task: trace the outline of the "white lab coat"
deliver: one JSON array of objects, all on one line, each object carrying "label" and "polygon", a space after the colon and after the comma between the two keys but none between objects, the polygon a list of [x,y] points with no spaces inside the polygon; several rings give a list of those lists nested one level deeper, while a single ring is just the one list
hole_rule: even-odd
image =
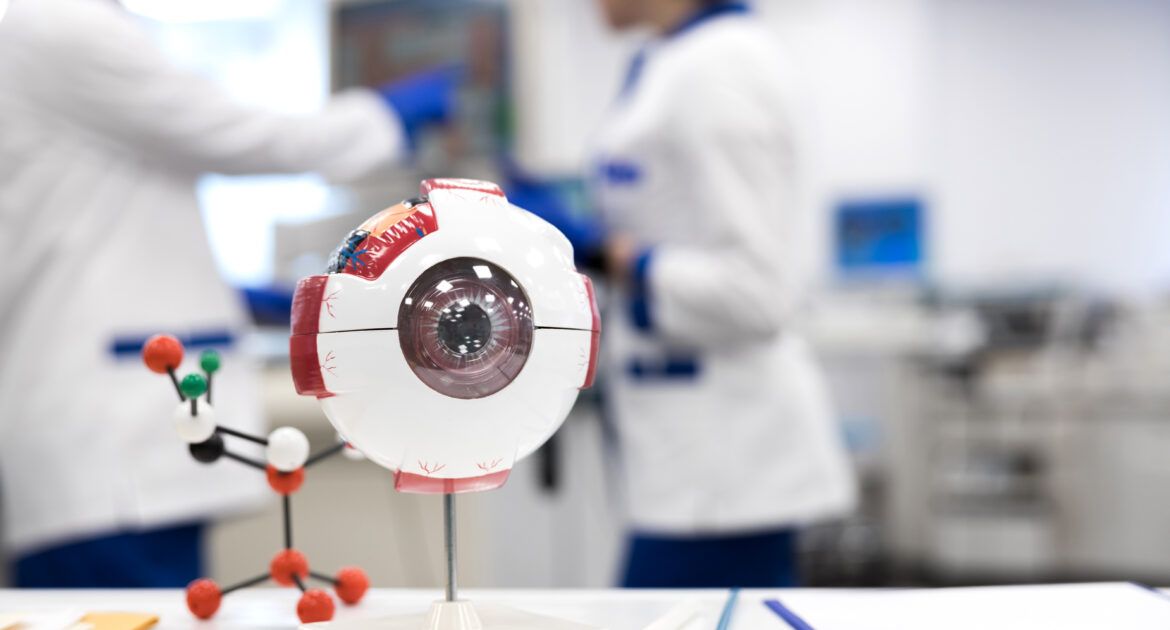
[{"label": "white lab coat", "polygon": [[609,224],[651,246],[643,262],[643,327],[631,316],[638,290],[619,296],[610,311],[603,338],[609,408],[618,428],[630,521],[635,529],[648,532],[689,534],[746,531],[795,525],[846,512],[855,501],[855,486],[817,363],[794,327],[793,312],[800,299],[801,270],[795,181],[793,96],[781,54],[750,15],[720,15],[650,46],[637,82],[615,104],[599,137],[591,190]]},{"label": "white lab coat", "polygon": [[[341,94],[314,116],[286,116],[240,107],[210,83],[171,66],[118,4],[102,0],[14,0],[0,25],[0,351],[0,493],[4,543],[17,554],[76,538],[203,519],[254,503],[267,492],[262,474],[225,461],[206,467],[194,462],[171,427],[171,414],[179,399],[166,378],[148,372],[134,352],[114,355],[113,341],[163,331],[185,334],[241,333],[247,321],[237,295],[219,278],[201,222],[193,185],[201,172],[240,173],[317,171],[335,179],[357,177],[389,163],[402,151],[401,127],[372,93]],[[212,390],[220,424],[262,433],[255,367],[230,352]],[[182,372],[198,370],[192,351]]]}]

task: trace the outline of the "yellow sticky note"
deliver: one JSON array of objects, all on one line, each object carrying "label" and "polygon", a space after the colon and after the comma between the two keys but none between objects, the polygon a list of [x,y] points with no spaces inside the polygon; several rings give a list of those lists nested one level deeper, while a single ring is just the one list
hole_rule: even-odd
[{"label": "yellow sticky note", "polygon": [[82,617],[81,621],[92,626],[94,630],[145,630],[155,625],[160,620],[157,615],[142,613],[104,612],[91,612]]}]

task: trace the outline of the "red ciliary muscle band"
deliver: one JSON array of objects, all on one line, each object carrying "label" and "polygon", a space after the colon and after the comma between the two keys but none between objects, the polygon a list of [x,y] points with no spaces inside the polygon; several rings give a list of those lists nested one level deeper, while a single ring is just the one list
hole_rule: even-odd
[{"label": "red ciliary muscle band", "polygon": [[302,279],[298,284],[293,300],[291,325],[292,331],[289,343],[291,369],[296,390],[300,395],[313,395],[319,398],[327,397],[333,395],[325,388],[317,351],[317,335],[319,327],[320,312],[328,279],[327,275],[316,275]]},{"label": "red ciliary muscle band", "polygon": [[593,285],[590,278],[584,274],[580,274],[585,286],[591,309],[592,322],[591,327],[591,338],[589,362],[587,372],[583,383],[579,389],[588,389],[594,384],[598,361],[601,326],[601,320]]}]

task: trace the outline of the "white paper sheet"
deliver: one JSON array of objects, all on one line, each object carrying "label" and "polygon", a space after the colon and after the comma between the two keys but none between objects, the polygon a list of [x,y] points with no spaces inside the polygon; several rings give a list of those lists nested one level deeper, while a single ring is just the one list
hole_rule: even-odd
[{"label": "white paper sheet", "polygon": [[[834,592],[801,591],[778,597],[782,604],[815,630],[1027,630],[1054,628],[1062,630],[1165,630],[1170,629],[1170,597],[1128,582],[1066,585]],[[779,629],[789,625],[775,615]]]}]

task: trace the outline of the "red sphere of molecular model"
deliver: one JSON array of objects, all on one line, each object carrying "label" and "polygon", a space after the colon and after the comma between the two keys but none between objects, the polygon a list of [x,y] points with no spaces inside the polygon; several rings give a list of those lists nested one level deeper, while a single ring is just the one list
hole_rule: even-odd
[{"label": "red sphere of molecular model", "polygon": [[189,584],[186,591],[186,598],[188,607],[192,614],[201,619],[210,619],[219,608],[222,598],[221,590],[215,582],[209,579],[203,578],[194,581]]},{"label": "red sphere of molecular model", "polygon": [[306,557],[300,552],[294,549],[285,549],[276,554],[270,564],[270,574],[272,579],[279,584],[285,586],[291,586],[295,584],[298,578],[303,579],[307,578],[309,573],[309,566]]},{"label": "red sphere of molecular model", "polygon": [[359,603],[370,586],[368,577],[363,570],[357,567],[345,567],[338,572],[334,589],[339,598],[347,604],[352,605]]},{"label": "red sphere of molecular model", "polygon": [[152,336],[143,346],[143,359],[148,368],[155,373],[165,374],[178,368],[184,356],[184,349],[179,340],[172,336],[163,334]]},{"label": "red sphere of molecular model", "polygon": [[281,472],[269,464],[266,469],[266,474],[268,483],[272,489],[280,495],[287,496],[292,494],[299,490],[305,479],[305,473],[303,467],[291,472]]},{"label": "red sphere of molecular model", "polygon": [[334,602],[326,591],[318,589],[310,589],[303,593],[297,605],[297,614],[302,623],[312,623],[331,620],[335,609]]},{"label": "red sphere of molecular model", "polygon": [[[188,585],[186,592],[187,605],[192,614],[201,619],[208,619],[215,615],[227,594],[271,579],[280,585],[297,587],[303,592],[297,606],[298,616],[304,624],[332,619],[335,607],[332,597],[324,590],[306,588],[305,580],[314,579],[331,584],[341,599],[348,604],[358,603],[369,587],[369,580],[361,569],[351,567],[341,570],[335,578],[311,572],[306,556],[292,547],[291,508],[290,496],[304,484],[306,468],[324,459],[342,452],[347,446],[342,442],[314,454],[310,454],[308,440],[301,431],[290,427],[278,428],[266,437],[253,435],[216,424],[211,409],[212,377],[220,368],[219,354],[212,350],[205,350],[198,359],[203,374],[193,373],[179,379],[176,372],[184,356],[184,346],[172,335],[155,335],[143,347],[143,359],[150,370],[170,376],[181,404],[175,415],[175,427],[195,460],[209,465],[226,458],[265,472],[268,483],[274,491],[283,496],[284,548],[272,559],[268,572],[222,589],[211,579],[199,579]],[[265,457],[262,461],[227,448],[224,436],[235,437],[265,446]]]}]

